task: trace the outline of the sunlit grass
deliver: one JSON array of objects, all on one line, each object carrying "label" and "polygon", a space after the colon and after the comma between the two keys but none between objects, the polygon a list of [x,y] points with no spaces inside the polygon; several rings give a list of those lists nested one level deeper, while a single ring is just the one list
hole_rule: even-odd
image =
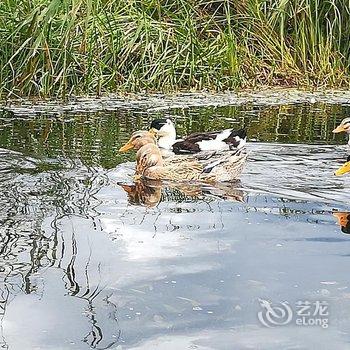
[{"label": "sunlit grass", "polygon": [[100,94],[106,92],[133,91],[223,90],[270,85],[313,87],[349,87],[350,42],[348,36],[350,28],[350,1],[342,0],[325,1],[321,0],[243,0],[219,1],[201,0],[197,1],[171,0],[1,0],[0,5],[0,92],[2,96],[38,96],[63,97],[73,94]]}]

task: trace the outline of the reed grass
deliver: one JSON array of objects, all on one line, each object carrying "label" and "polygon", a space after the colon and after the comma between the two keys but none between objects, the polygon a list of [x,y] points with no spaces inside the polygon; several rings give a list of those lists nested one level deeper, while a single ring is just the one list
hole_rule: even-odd
[{"label": "reed grass", "polygon": [[183,90],[220,90],[249,88],[263,86],[334,87],[349,87],[350,41],[350,0],[187,0],[1,0],[0,5],[0,96],[5,97],[31,96],[48,97],[65,97],[74,94],[100,94],[108,92],[133,92],[154,91],[171,92]]}]

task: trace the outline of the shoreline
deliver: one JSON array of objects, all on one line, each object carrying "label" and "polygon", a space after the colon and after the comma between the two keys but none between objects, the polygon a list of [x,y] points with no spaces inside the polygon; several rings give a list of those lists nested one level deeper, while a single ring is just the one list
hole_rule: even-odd
[{"label": "shoreline", "polygon": [[149,94],[107,94],[99,97],[87,96],[75,96],[66,100],[40,99],[21,99],[4,101],[0,101],[0,110],[18,115],[25,115],[48,114],[59,115],[67,112],[74,113],[113,111],[121,108],[126,110],[131,109],[139,109],[144,112],[159,112],[178,108],[201,107],[237,106],[246,104],[261,105],[273,105],[294,104],[311,103],[346,104],[350,103],[350,90],[318,90],[312,91],[290,88],[267,88],[259,90],[248,90],[236,92],[223,92],[219,93],[203,92],[185,92],[170,94],[153,93]]}]

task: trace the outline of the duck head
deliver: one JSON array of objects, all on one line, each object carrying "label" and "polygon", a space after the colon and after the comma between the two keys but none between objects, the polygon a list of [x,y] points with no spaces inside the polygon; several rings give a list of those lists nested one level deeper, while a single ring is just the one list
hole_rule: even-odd
[{"label": "duck head", "polygon": [[147,131],[137,131],[132,134],[132,135],[128,142],[119,149],[119,152],[126,152],[132,149],[138,150],[145,145],[150,144],[155,144],[156,142],[155,138],[153,134]]},{"label": "duck head", "polygon": [[168,119],[156,119],[152,121],[150,131],[152,133],[158,137],[158,146],[161,148],[167,149],[171,149],[172,145],[175,143],[176,137],[176,130],[174,125],[171,119],[167,118]]},{"label": "duck head", "polygon": [[339,168],[335,171],[335,175],[338,176],[344,175],[346,173],[350,172],[350,154],[347,158],[347,161]]},{"label": "duck head", "polygon": [[350,118],[346,118],[341,121],[341,122],[333,131],[333,133],[336,133],[345,132],[349,134],[350,134]]}]

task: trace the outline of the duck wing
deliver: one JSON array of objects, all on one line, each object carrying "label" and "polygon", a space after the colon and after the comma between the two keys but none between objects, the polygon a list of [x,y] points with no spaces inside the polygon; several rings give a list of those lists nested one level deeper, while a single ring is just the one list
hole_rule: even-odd
[{"label": "duck wing", "polygon": [[157,180],[183,181],[198,180],[200,176],[203,171],[203,165],[195,160],[187,160],[180,163],[182,164],[172,162],[164,164],[164,166],[156,166],[145,169],[143,175],[146,179]]},{"label": "duck wing", "polygon": [[200,145],[197,143],[199,143],[204,140],[206,141],[215,140],[217,136],[220,132],[213,131],[215,132],[199,133],[194,133],[186,137],[185,138],[174,143],[172,147],[174,153],[177,154],[191,154],[196,153],[201,151]]},{"label": "duck wing", "polygon": [[185,138],[174,143],[172,147],[175,154],[191,154],[203,151],[214,150],[227,150],[237,148],[241,148],[244,146],[246,139],[246,131],[243,129],[237,130],[225,129],[227,130],[209,132],[203,133],[196,133],[192,134]]},{"label": "duck wing", "polygon": [[247,154],[240,150],[221,152],[221,155],[214,155],[210,158],[200,163],[204,166],[202,176],[203,179],[210,178],[215,178],[216,181],[234,181],[239,179],[244,167],[247,158]]}]

